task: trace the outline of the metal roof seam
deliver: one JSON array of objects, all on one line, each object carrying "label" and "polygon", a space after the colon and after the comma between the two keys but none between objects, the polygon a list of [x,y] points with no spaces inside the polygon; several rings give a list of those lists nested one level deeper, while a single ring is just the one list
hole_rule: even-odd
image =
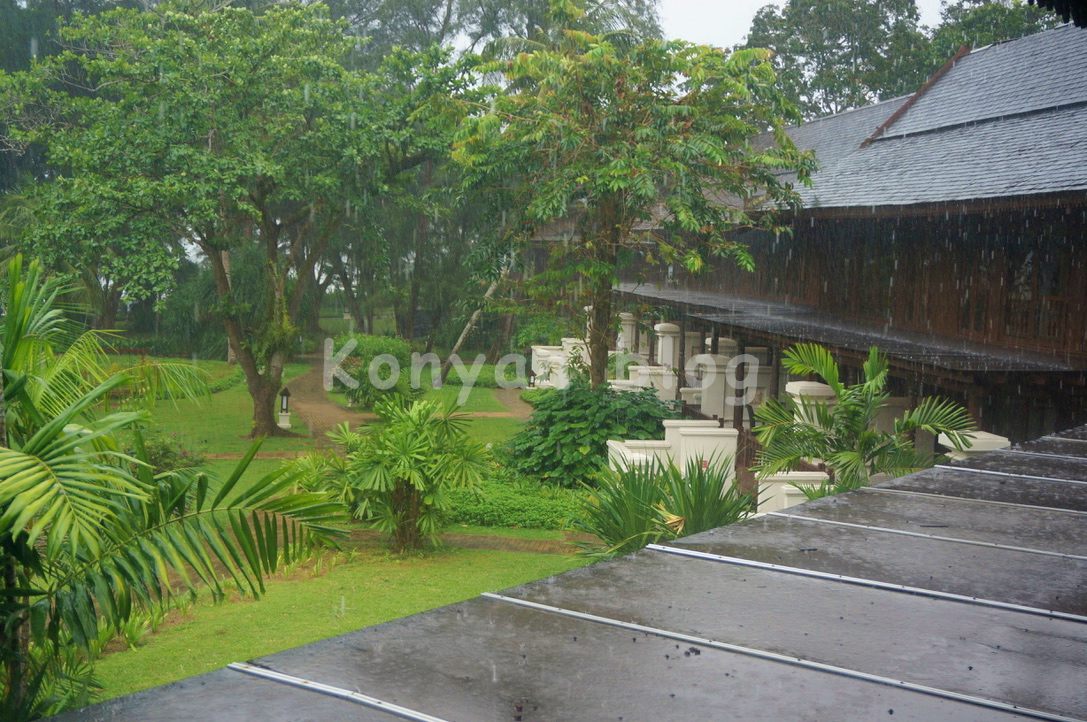
[{"label": "metal roof seam", "polygon": [[[974,504],[986,504],[1041,511],[1065,513],[1079,515],[1087,515],[1087,511],[1081,510],[1003,501],[939,494],[902,489],[895,489],[876,487],[863,487],[853,491],[863,493],[875,492],[880,493],[915,496],[943,500],[950,500]],[[948,467],[957,469],[959,467]]]},{"label": "metal roof seam", "polygon": [[397,717],[415,722],[449,722],[443,718],[437,717],[376,698],[365,694],[286,674],[264,667],[246,663],[230,663],[228,668],[238,672],[297,688],[311,691],[340,699],[388,713]]},{"label": "metal roof seam", "polygon": [[900,535],[952,543],[956,543],[1028,553],[1071,559],[1087,561],[1087,556],[1020,546],[1008,545],[980,540],[973,540],[890,528],[873,525],[862,524],[777,512],[766,512],[765,516],[799,520]]},{"label": "metal roof seam", "polygon": [[[1087,485],[1087,481],[1081,480],[1023,474],[1019,473],[1003,472],[995,470],[974,468],[972,467],[938,464],[931,467],[936,469],[993,475],[1007,477],[1014,477],[1041,481],[1082,485]],[[994,454],[999,452],[993,451],[987,453]]]},{"label": "metal roof seam", "polygon": [[1030,606],[904,585],[801,568],[756,561],[737,557],[730,557],[691,549],[655,544],[650,544],[646,548],[650,550],[707,561],[749,567],[867,587],[1001,609],[1050,618],[1058,618],[1080,623],[1087,623],[1087,616]]},{"label": "metal roof seam", "polygon": [[995,700],[919,684],[807,659],[663,629],[527,600],[493,593],[483,593],[485,598],[540,611],[653,635],[733,653],[877,684],[996,710],[1011,712],[1032,718],[1057,722],[1081,722],[1075,718]]}]

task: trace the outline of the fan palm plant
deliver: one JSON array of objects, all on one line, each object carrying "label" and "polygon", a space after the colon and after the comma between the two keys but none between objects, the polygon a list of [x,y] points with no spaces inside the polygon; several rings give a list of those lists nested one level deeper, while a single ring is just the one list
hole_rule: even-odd
[{"label": "fan palm plant", "polygon": [[[102,625],[118,628],[136,611],[165,601],[178,589],[206,585],[218,598],[224,594],[223,578],[231,580],[240,591],[260,595],[265,576],[314,540],[332,537],[340,506],[320,493],[290,493],[296,479],[286,472],[273,473],[255,483],[241,484],[241,476],[256,452],[256,444],[227,479],[220,483],[192,470],[155,475],[148,464],[121,451],[120,432],[137,431],[149,412],[136,401],[160,394],[192,394],[201,387],[196,372],[147,364],[136,372],[111,373],[105,368],[101,335],[75,330],[58,302],[65,287],[45,277],[40,264],[16,257],[9,263],[0,345],[3,407],[0,411],[0,683],[2,693],[0,719],[22,719],[57,710],[43,705],[43,691],[62,669],[61,641],[87,651],[97,641]],[[109,399],[122,399],[122,408],[110,409]]]},{"label": "fan palm plant", "polygon": [[353,507],[356,518],[368,520],[377,529],[389,535],[398,551],[420,548],[425,541],[436,541],[449,507],[448,492],[454,489],[471,489],[477,487],[490,466],[490,454],[484,446],[471,440],[465,431],[466,417],[433,401],[397,399],[386,399],[378,403],[375,409],[383,421],[365,432],[351,431],[345,423],[329,436],[347,451],[344,457],[330,456],[310,464],[310,478],[321,488],[332,486],[338,496]]},{"label": "fan palm plant", "polygon": [[804,398],[769,400],[756,410],[754,433],[761,447],[754,470],[760,478],[802,467],[815,459],[826,465],[830,481],[810,493],[815,496],[866,486],[874,475],[898,476],[931,466],[933,458],[915,449],[914,438],[917,431],[946,435],[958,449],[970,447],[970,433],[976,426],[964,407],[948,399],[927,398],[895,420],[891,432],[883,432],[876,427],[877,414],[887,406],[890,395],[886,389],[889,367],[886,357],[873,346],[862,368],[863,382],[849,385],[842,383],[840,369],[828,350],[816,344],[797,344],[782,355],[784,369],[795,375],[816,376],[829,386],[835,396],[830,402]]}]

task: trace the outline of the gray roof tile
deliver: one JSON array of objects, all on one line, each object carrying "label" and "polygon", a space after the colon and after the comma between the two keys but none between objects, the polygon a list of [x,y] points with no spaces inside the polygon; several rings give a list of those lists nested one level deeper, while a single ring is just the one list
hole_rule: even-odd
[{"label": "gray roof tile", "polygon": [[908,99],[898,98],[804,124],[788,131],[798,146],[814,150],[821,169],[813,175],[813,187],[799,189],[804,207],[821,208],[908,205],[1087,190],[1087,29],[1064,26],[1028,37],[979,49],[963,58],[923,94],[874,142],[862,148],[862,143]]}]

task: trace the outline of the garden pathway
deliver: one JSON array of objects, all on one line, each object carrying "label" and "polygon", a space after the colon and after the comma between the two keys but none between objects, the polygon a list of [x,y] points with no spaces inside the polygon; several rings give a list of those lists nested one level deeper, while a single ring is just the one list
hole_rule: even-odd
[{"label": "garden pathway", "polygon": [[[346,422],[353,426],[368,424],[377,420],[377,415],[371,412],[363,412],[344,407],[329,398],[323,386],[322,361],[321,357],[306,357],[311,369],[289,383],[291,407],[298,433],[308,434],[316,447],[328,447],[331,443],[325,435],[340,424]],[[506,418],[526,420],[531,416],[532,407],[521,399],[519,389],[493,389],[495,397],[507,411],[485,411],[465,412],[467,418]],[[300,452],[259,452],[258,458],[293,458]],[[223,459],[240,458],[240,454],[208,454],[209,458]]]}]

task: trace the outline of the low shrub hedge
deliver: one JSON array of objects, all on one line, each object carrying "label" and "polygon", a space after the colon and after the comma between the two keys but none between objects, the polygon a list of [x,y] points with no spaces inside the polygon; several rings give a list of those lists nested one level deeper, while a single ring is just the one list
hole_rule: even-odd
[{"label": "low shrub hedge", "polygon": [[457,490],[451,491],[449,522],[482,526],[546,529],[568,529],[581,515],[583,492],[544,485],[528,480],[497,478],[484,481],[478,491]]}]

